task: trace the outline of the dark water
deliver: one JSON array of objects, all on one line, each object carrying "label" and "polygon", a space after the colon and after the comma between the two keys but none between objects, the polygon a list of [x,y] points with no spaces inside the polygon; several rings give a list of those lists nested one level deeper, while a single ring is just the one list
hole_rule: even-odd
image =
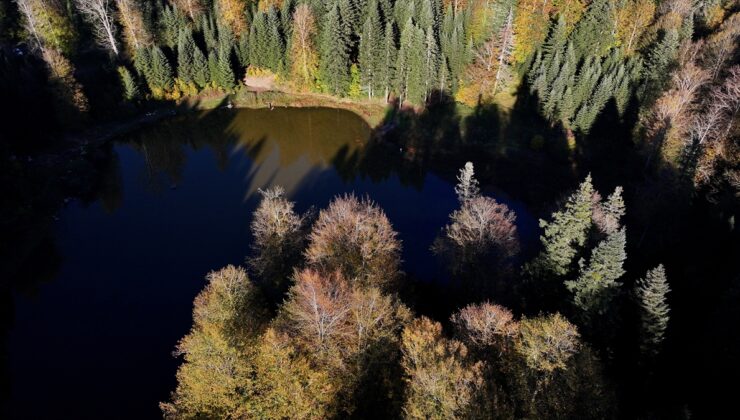
[{"label": "dark water", "polygon": [[[115,145],[96,200],[84,205],[73,199],[60,213],[53,229],[55,252],[59,257],[52,269],[51,280],[40,285],[34,293],[14,293],[8,340],[8,354],[11,416],[21,418],[159,418],[158,402],[166,399],[175,386],[175,373],[179,361],[170,355],[178,340],[190,329],[193,297],[203,288],[205,273],[228,264],[241,264],[249,250],[249,222],[259,198],[258,189],[273,185],[283,186],[300,211],[325,207],[334,195],[353,192],[374,199],[386,212],[403,241],[404,270],[417,277],[430,280],[441,277],[428,247],[457,204],[452,183],[433,172],[418,171],[411,182],[391,167],[403,152],[392,146],[373,151],[373,159],[363,159],[371,130],[361,118],[348,112],[325,109],[280,109],[268,110],[215,111],[208,114],[177,117],[122,139]],[[495,193],[496,198],[509,204],[517,213],[520,230],[525,239],[535,234],[535,222],[520,203],[509,201],[503,193]]]}]

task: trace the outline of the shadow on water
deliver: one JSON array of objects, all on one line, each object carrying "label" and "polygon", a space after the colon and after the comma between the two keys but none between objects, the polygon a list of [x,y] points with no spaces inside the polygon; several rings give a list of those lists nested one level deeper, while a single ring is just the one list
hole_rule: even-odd
[{"label": "shadow on water", "polygon": [[[116,223],[137,223],[153,230],[158,223],[182,226],[213,240],[200,251],[216,262],[237,254],[228,262],[240,264],[248,245],[247,221],[258,200],[257,190],[274,184],[283,186],[300,211],[325,206],[334,195],[353,191],[376,200],[385,210],[403,240],[407,285],[401,296],[418,312],[444,321],[461,302],[450,298],[444,271],[428,249],[457,203],[453,188],[458,169],[472,160],[484,192],[516,210],[524,261],[539,252],[537,218],[545,218],[587,173],[592,173],[597,189],[605,193],[623,184],[627,206],[628,255],[625,291],[649,268],[664,262],[671,282],[672,322],[658,374],[652,380],[664,401],[708,401],[714,386],[687,396],[692,380],[706,384],[726,375],[711,360],[715,355],[700,343],[712,341],[727,344],[717,357],[729,363],[740,342],[721,319],[738,320],[740,316],[732,304],[740,289],[737,263],[729,263],[739,251],[736,235],[711,216],[709,203],[694,203],[694,189],[678,182],[678,170],[656,160],[647,171],[641,145],[631,143],[639,105],[634,101],[621,117],[611,101],[587,135],[578,132],[575,144],[569,145],[563,130],[540,117],[538,99],[522,86],[512,107],[504,110],[494,105],[462,106],[438,91],[421,111],[393,104],[378,127],[369,127],[358,115],[334,109],[216,110],[177,109],[175,116],[121,138],[117,144],[86,148],[60,165],[56,162],[30,165],[16,160],[1,170],[4,204],[0,222],[7,235],[0,247],[0,291],[3,338],[14,324],[15,296],[36,296],[43,283],[57,278],[74,250],[57,244],[57,219],[72,198],[80,202],[84,212],[93,213],[97,202],[103,210],[124,220],[83,223],[72,226],[84,233],[92,229],[117,230]],[[165,291],[154,290],[151,301],[141,297],[141,306],[165,305],[156,299],[166,295],[173,306],[164,306],[176,327],[152,340],[153,347],[167,349],[152,363],[151,384],[144,387],[148,401],[137,401],[123,415],[145,413],[157,416],[156,401],[165,399],[173,386],[175,361],[168,356],[177,339],[189,328],[192,297],[202,286],[203,267],[184,260],[180,264],[199,280],[176,287],[185,290],[170,298],[175,279],[161,266],[148,275],[166,279]],[[626,355],[619,366],[611,366],[627,399],[641,400],[641,376],[635,374],[635,331],[624,329],[615,352]],[[150,237],[161,253],[190,255],[192,244]],[[633,305],[626,294],[620,299],[622,322],[636,324]],[[676,366],[686,359],[696,360],[684,377],[678,377]],[[96,395],[89,410],[102,409],[110,405],[103,395]],[[3,371],[3,396],[9,395],[9,375]],[[122,348],[136,355],[141,342]],[[141,276],[132,263],[126,276]],[[9,369],[8,356],[2,352],[2,369]],[[121,387],[131,387],[134,381],[122,377]],[[560,295],[552,307],[567,305]],[[112,378],[86,378],[91,381],[110,382]],[[67,267],[73,274],[81,267]],[[703,279],[717,279],[709,286]],[[28,394],[18,401],[30,401]]]}]

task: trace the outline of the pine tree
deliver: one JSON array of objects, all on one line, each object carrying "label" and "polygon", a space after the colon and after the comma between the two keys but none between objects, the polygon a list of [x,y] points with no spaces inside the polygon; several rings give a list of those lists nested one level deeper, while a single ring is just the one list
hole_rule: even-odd
[{"label": "pine tree", "polygon": [[183,30],[180,34],[178,42],[177,55],[178,53],[177,59],[178,63],[177,70],[178,78],[182,81],[187,84],[194,81],[194,63],[195,43],[192,37],[192,33],[187,30]]},{"label": "pine tree", "polygon": [[384,99],[388,100],[392,89],[395,77],[397,53],[395,37],[395,32],[392,21],[386,24],[385,32],[383,36],[383,47],[381,59],[379,62],[379,71],[378,78],[384,90]]},{"label": "pine tree", "polygon": [[139,91],[138,86],[133,76],[129,70],[124,66],[119,66],[118,71],[123,89],[124,98],[128,101],[132,101],[139,98]]},{"label": "pine tree", "polygon": [[174,49],[178,42],[179,36],[181,31],[187,29],[188,25],[187,18],[179,9],[171,6],[165,6],[162,12],[160,23],[161,24],[160,35],[165,45],[173,49]]},{"label": "pine tree", "polygon": [[284,49],[284,44],[281,33],[280,25],[280,21],[275,7],[270,7],[267,17],[267,31],[264,38],[265,46],[265,66],[276,73],[282,71],[283,67],[283,59],[285,54]]},{"label": "pine tree", "polygon": [[594,192],[590,174],[579,187],[578,191],[569,197],[563,209],[552,214],[552,222],[540,221],[540,226],[544,231],[544,235],[540,238],[545,248],[541,257],[545,270],[559,276],[569,273],[570,266],[579,249],[584,245],[588,236],[588,232],[592,224],[592,199]]},{"label": "pine tree", "polygon": [[230,48],[224,46],[219,49],[216,76],[215,80],[218,86],[227,92],[232,90],[234,86],[234,74],[231,66],[230,53]]},{"label": "pine tree", "polygon": [[339,12],[338,4],[334,4],[326,16],[321,36],[320,49],[321,60],[320,61],[320,77],[323,85],[328,92],[338,95],[346,95],[350,83],[349,64],[349,55],[348,46]]},{"label": "pine tree", "polygon": [[662,263],[655,268],[647,272],[645,278],[638,280],[636,287],[636,294],[639,300],[642,322],[642,337],[641,348],[644,353],[651,355],[657,354],[662,343],[669,319],[669,308],[666,297],[670,290]]},{"label": "pine tree", "polygon": [[402,102],[406,100],[418,104],[422,103],[425,97],[424,65],[424,46],[425,40],[424,31],[415,26],[411,18],[409,18],[401,34],[400,46],[396,66],[396,86]]},{"label": "pine tree", "polygon": [[151,54],[149,48],[140,48],[135,51],[134,58],[134,67],[140,77],[149,80],[151,72]]},{"label": "pine tree", "polygon": [[425,85],[425,97],[427,97],[432,90],[435,89],[438,83],[440,62],[439,48],[431,26],[428,26],[425,36],[424,49],[423,78]]},{"label": "pine tree", "polygon": [[213,50],[208,53],[208,60],[207,65],[208,63],[209,79],[209,83],[218,86],[219,70],[219,61],[216,52]]},{"label": "pine tree", "polygon": [[359,53],[359,61],[362,85],[369,99],[376,95],[382,81],[379,76],[383,52],[382,32],[378,10],[378,6],[376,0],[371,0],[368,7],[368,15],[363,26],[362,34],[360,38]]},{"label": "pine tree", "polygon": [[580,267],[580,274],[577,280],[565,282],[566,287],[573,295],[574,304],[581,309],[586,317],[603,314],[607,311],[609,303],[613,297],[616,288],[621,284],[616,281],[624,274],[623,264],[626,259],[626,238],[625,227],[609,236],[595,247],[587,265],[582,259],[579,263]]},{"label": "pine tree", "polygon": [[594,0],[590,5],[584,16],[579,22],[571,35],[576,51],[577,57],[584,57],[590,55],[602,56],[606,54],[610,48],[614,46],[615,42],[614,35],[614,26],[611,0]]},{"label": "pine tree", "polygon": [[167,58],[163,52],[158,46],[153,46],[151,54],[151,68],[150,77],[147,79],[154,94],[161,94],[160,90],[168,90],[172,88],[173,82],[173,73],[172,68]]},{"label": "pine tree", "polygon": [[216,24],[212,16],[208,14],[204,14],[201,18],[200,28],[204,39],[207,51],[213,50],[217,48],[218,42]]},{"label": "pine tree", "polygon": [[192,74],[193,80],[201,89],[205,88],[208,84],[210,79],[210,74],[207,60],[205,56],[201,50],[197,45],[194,45],[193,56],[193,67]]}]

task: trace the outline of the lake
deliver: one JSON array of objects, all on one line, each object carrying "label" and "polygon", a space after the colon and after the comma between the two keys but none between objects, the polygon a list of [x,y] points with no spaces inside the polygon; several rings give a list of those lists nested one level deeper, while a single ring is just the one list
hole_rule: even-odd
[{"label": "lake", "polygon": [[[177,341],[190,330],[193,297],[204,287],[206,273],[228,264],[242,264],[250,248],[249,224],[263,188],[281,184],[299,212],[325,207],[335,195],[349,193],[370,197],[384,209],[403,242],[403,268],[409,275],[429,281],[445,277],[428,248],[457,205],[453,178],[427,169],[402,170],[401,166],[408,158],[408,151],[391,144],[367,148],[373,132],[363,119],[349,112],[331,109],[278,109],[270,110],[220,110],[179,116],[119,138],[97,182],[99,187],[93,200],[69,200],[53,223],[53,244],[58,261],[38,260],[37,265],[49,265],[50,277],[31,292],[13,292],[8,340],[10,416],[37,418],[160,418],[157,402],[165,400],[176,385],[175,372],[180,361],[171,355]],[[536,239],[536,221],[521,204],[490,185],[484,190],[516,211],[521,234],[526,242]]]}]

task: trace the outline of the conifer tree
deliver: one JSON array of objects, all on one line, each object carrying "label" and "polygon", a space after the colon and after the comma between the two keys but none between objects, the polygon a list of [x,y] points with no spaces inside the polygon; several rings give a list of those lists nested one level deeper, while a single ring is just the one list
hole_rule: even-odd
[{"label": "conifer tree", "polygon": [[422,75],[425,85],[425,97],[427,97],[432,90],[435,89],[438,83],[440,62],[439,49],[436,38],[434,35],[433,27],[429,26],[426,31],[424,39],[424,55],[423,60]]},{"label": "conifer tree", "polygon": [[151,54],[151,69],[148,81],[153,93],[160,95],[162,90],[167,90],[171,88],[173,84],[173,73],[172,68],[167,58],[163,52],[158,46],[153,46]]},{"label": "conifer tree", "polygon": [[231,66],[230,49],[226,46],[224,46],[218,50],[218,62],[215,82],[225,91],[231,91],[234,87],[234,74]]},{"label": "conifer tree", "polygon": [[359,53],[359,61],[362,85],[369,98],[375,96],[381,85],[382,80],[380,79],[383,51],[382,32],[378,7],[376,0],[371,0],[368,6],[368,15],[363,26],[362,34],[360,38]]},{"label": "conifer tree", "polygon": [[339,12],[339,7],[335,3],[326,15],[321,36],[320,49],[321,56],[320,67],[320,77],[323,85],[328,92],[338,95],[345,95],[349,87],[350,80],[349,67],[349,55],[348,46]]},{"label": "conifer tree", "polygon": [[216,24],[212,16],[208,14],[204,14],[201,18],[200,27],[201,32],[203,36],[205,42],[206,50],[209,52],[214,49],[216,49],[218,45],[217,30]]},{"label": "conifer tree", "polygon": [[582,259],[579,263],[580,267],[580,274],[577,280],[565,282],[566,287],[573,295],[574,304],[581,309],[586,317],[603,314],[608,310],[608,305],[614,294],[616,288],[621,284],[616,281],[624,274],[623,264],[626,258],[626,238],[625,227],[610,235],[596,246],[587,265]]},{"label": "conifer tree", "polygon": [[573,32],[571,38],[573,41],[578,57],[584,57],[588,55],[604,56],[615,43],[612,4],[611,0],[594,0],[590,5],[585,15],[579,22]]},{"label": "conifer tree", "polygon": [[378,77],[384,91],[384,97],[387,102],[388,99],[394,84],[396,68],[397,52],[394,27],[392,21],[386,24],[385,32],[383,36],[383,47],[381,59],[379,62],[379,72]]},{"label": "conifer tree", "polygon": [[193,67],[192,74],[193,80],[201,89],[206,87],[209,82],[210,77],[208,63],[206,57],[198,46],[194,44],[193,55]]},{"label": "conifer tree", "polygon": [[588,236],[588,232],[592,224],[592,199],[594,192],[590,174],[579,187],[578,191],[569,197],[563,209],[553,213],[550,223],[540,219],[540,226],[544,231],[544,235],[540,239],[545,249],[540,257],[540,263],[544,264],[543,268],[547,271],[559,276],[567,274],[571,264],[578,251],[585,243]]},{"label": "conifer tree", "polygon": [[177,55],[178,53],[177,59],[178,63],[177,70],[178,78],[186,84],[194,81],[194,63],[195,43],[189,30],[183,30],[180,34],[178,42]]},{"label": "conifer tree", "polygon": [[160,36],[165,45],[173,49],[174,49],[178,42],[180,33],[182,30],[186,30],[188,26],[187,19],[183,13],[177,8],[168,5],[164,7],[160,20]]},{"label": "conifer tree", "polygon": [[276,73],[283,69],[284,45],[281,33],[280,25],[280,21],[275,7],[271,7],[267,16],[267,22],[266,33],[264,38],[265,46],[265,66]]},{"label": "conifer tree", "polygon": [[209,74],[209,82],[217,87],[218,86],[219,72],[219,63],[218,56],[215,50],[211,50],[208,55],[208,62],[207,62]]},{"label": "conifer tree", "polygon": [[662,343],[669,319],[669,308],[666,297],[670,290],[662,263],[655,268],[647,272],[646,277],[637,281],[636,292],[639,302],[641,312],[642,326],[642,333],[641,348],[643,352],[649,355],[653,355],[657,354]]},{"label": "conifer tree", "polygon": [[424,54],[425,50],[424,46],[425,40],[424,31],[415,26],[411,18],[409,18],[401,34],[400,46],[396,63],[396,86],[402,102],[407,100],[413,103],[419,104],[423,102],[426,93],[425,89],[424,72]]},{"label": "conifer tree", "polygon": [[136,82],[133,76],[129,70],[124,66],[119,66],[118,71],[123,89],[124,98],[128,101],[132,101],[138,98],[140,93]]},{"label": "conifer tree", "polygon": [[134,54],[134,67],[139,76],[147,80],[149,79],[151,71],[151,54],[149,48],[141,48],[136,50]]}]

